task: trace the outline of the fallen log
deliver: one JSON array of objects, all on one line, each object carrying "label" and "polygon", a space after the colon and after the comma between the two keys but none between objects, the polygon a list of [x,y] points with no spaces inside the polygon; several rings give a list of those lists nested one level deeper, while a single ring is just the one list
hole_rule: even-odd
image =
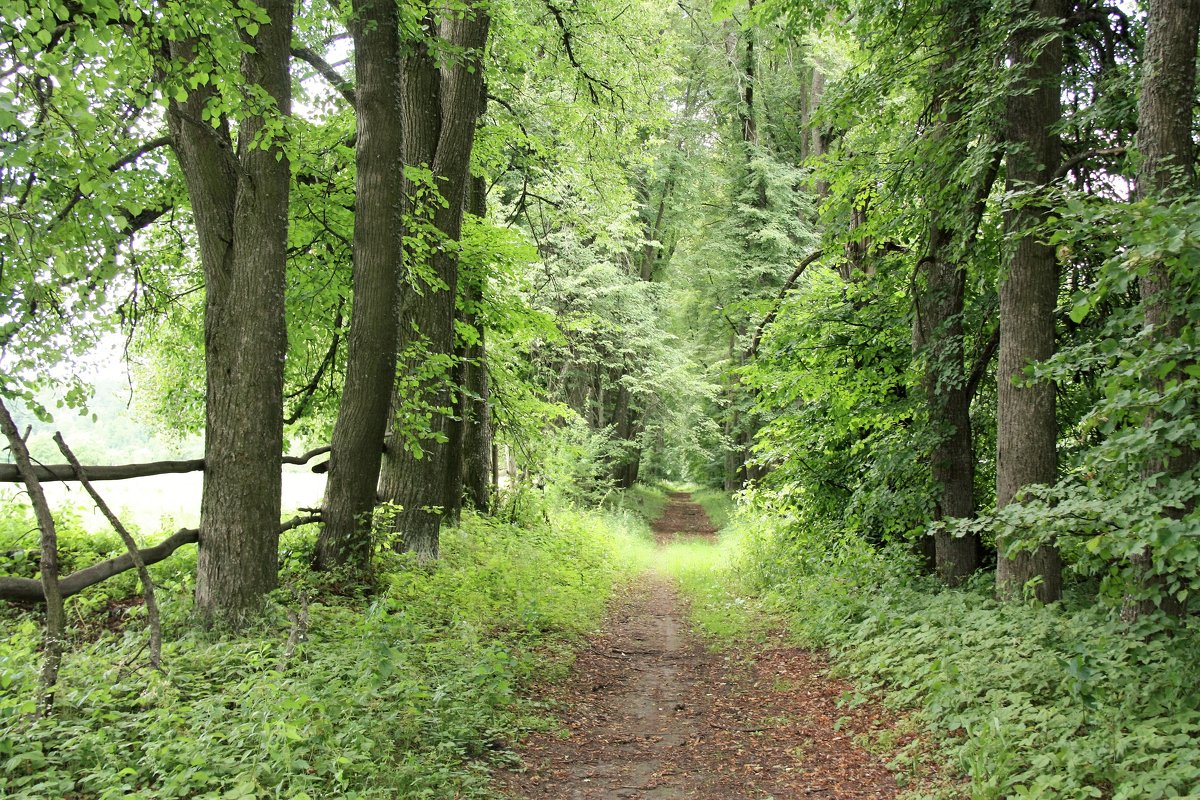
[{"label": "fallen log", "polygon": [[[131,554],[127,552],[121,555],[74,572],[60,579],[59,584],[62,596],[66,598],[135,566]],[[164,560],[185,544],[192,544],[199,541],[199,530],[186,528],[178,531],[155,546],[139,549],[138,553],[144,565],[148,566]],[[0,599],[41,603],[45,600],[41,582],[37,580],[17,577],[0,576]]]},{"label": "fallen log", "polygon": [[[105,580],[133,568],[134,562],[130,552],[121,555],[74,572],[60,579],[59,586],[63,598],[69,597]],[[198,543],[200,536],[199,529],[183,528],[153,547],[141,548],[137,551],[144,565],[148,566],[164,560],[173,554],[182,545]],[[39,603],[46,601],[41,581],[27,578],[0,576],[0,600]],[[318,514],[302,517],[295,517],[281,525],[281,533],[303,525],[321,521]]]},{"label": "fallen log", "polygon": [[[108,466],[83,466],[90,481],[103,481],[120,480],[166,474],[180,474],[204,470],[204,459],[174,460]],[[35,474],[40,481],[77,481],[77,474],[70,464],[34,465]],[[317,456],[330,452],[330,446],[321,446],[298,456],[281,456],[281,464],[304,465]],[[18,482],[22,479],[15,464],[0,464],[0,482]],[[326,462],[314,466],[315,471]]]}]

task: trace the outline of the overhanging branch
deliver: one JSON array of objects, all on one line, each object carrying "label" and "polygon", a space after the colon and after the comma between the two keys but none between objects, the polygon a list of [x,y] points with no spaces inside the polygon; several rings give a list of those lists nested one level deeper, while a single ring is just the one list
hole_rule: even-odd
[{"label": "overhanging branch", "polygon": [[337,71],[316,52],[306,47],[294,47],[290,52],[293,57],[305,62],[314,68],[347,102],[353,108],[357,107],[356,91],[354,85]]},{"label": "overhanging branch", "polygon": [[781,288],[771,310],[758,325],[753,336],[749,353],[751,357],[756,356],[762,336],[766,328],[774,322],[785,298],[808,267],[823,255],[823,251],[818,250],[804,259],[797,267]]}]

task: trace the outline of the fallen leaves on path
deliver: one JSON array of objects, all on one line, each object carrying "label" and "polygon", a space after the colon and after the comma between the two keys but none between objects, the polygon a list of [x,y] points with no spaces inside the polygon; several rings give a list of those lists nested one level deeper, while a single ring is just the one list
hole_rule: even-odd
[{"label": "fallen leaves on path", "polygon": [[713,538],[717,532],[703,508],[691,500],[691,495],[685,492],[669,492],[668,502],[659,518],[652,523],[651,527],[659,544],[667,544],[680,537],[694,537]]},{"label": "fallen leaves on path", "polygon": [[[884,764],[891,753],[874,753],[863,746],[896,723],[874,703],[839,704],[851,685],[830,677],[822,657],[777,640],[720,655],[707,649],[688,629],[685,606],[668,579],[652,573],[637,580],[613,606],[607,629],[579,653],[569,682],[552,693],[564,729],[531,736],[520,750],[525,770],[500,772],[496,782],[509,796],[529,800],[627,798],[718,800],[761,800],[791,798],[896,798],[899,794],[897,778]],[[693,525],[692,515],[668,507],[667,514]]]}]

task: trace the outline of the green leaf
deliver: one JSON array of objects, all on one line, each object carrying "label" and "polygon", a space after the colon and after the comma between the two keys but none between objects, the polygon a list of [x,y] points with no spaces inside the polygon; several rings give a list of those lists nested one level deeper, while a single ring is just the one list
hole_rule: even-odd
[{"label": "green leaf", "polygon": [[1069,314],[1070,319],[1077,324],[1082,322],[1086,318],[1090,311],[1092,306],[1089,297],[1084,295],[1076,299]]}]

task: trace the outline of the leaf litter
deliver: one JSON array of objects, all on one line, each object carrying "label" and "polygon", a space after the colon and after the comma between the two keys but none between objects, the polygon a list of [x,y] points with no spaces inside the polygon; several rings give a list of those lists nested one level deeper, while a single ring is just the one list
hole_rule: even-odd
[{"label": "leaf litter", "polygon": [[[651,571],[633,582],[613,604],[605,630],[579,652],[567,683],[548,692],[547,698],[557,705],[561,729],[532,735],[519,748],[523,767],[497,773],[497,785],[507,796],[529,800],[592,800],[625,798],[711,800],[782,800],[786,798],[897,798],[907,777],[887,765],[914,737],[896,726],[902,721],[872,700],[843,701],[853,693],[850,683],[831,677],[824,657],[789,644],[780,636],[723,653],[712,652],[688,627],[686,604],[669,578]],[[681,536],[713,536],[716,532],[704,512],[687,494],[677,493],[653,527],[661,545]]]}]

